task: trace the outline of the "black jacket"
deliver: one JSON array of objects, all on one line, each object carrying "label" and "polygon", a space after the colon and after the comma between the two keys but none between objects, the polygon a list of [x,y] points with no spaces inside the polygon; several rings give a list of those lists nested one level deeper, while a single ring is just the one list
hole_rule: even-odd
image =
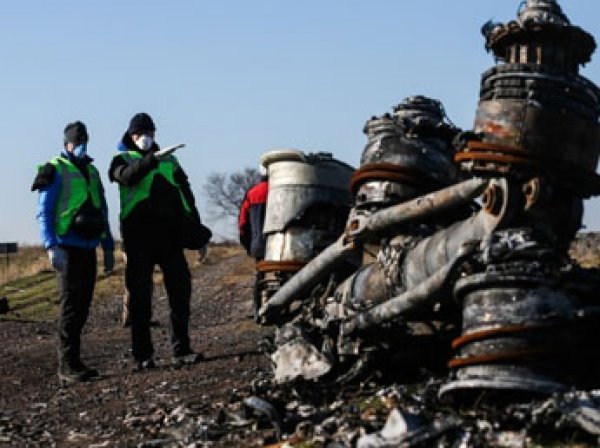
[{"label": "black jacket", "polygon": [[[178,228],[185,211],[178,190],[161,176],[155,176],[153,181],[149,198],[141,202],[121,223],[121,231],[125,246],[133,244],[178,245]],[[158,161],[153,154],[160,149],[155,143],[149,151],[141,151],[126,132],[119,147],[122,150],[135,151],[144,156],[140,159],[129,161],[120,155],[116,155],[111,162],[108,175],[111,182],[116,182],[124,186],[133,186],[140,182],[144,177],[158,166]],[[192,211],[194,219],[200,220],[195,201],[187,176],[181,167],[178,167],[173,175]]]}]

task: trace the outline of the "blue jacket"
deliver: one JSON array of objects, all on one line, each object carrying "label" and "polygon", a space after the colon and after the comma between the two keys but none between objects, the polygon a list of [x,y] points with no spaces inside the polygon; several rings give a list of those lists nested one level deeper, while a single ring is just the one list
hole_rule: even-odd
[{"label": "blue jacket", "polygon": [[[32,190],[39,189],[38,207],[36,217],[40,226],[40,235],[45,248],[47,249],[53,246],[58,245],[90,249],[96,248],[100,243],[103,249],[111,251],[114,250],[114,242],[110,230],[108,218],[108,210],[103,190],[101,185],[101,211],[105,218],[105,237],[101,239],[85,239],[77,235],[72,231],[67,232],[65,235],[61,236],[56,235],[55,228],[55,215],[56,205],[61,191],[62,183],[60,174],[57,170],[53,170],[51,175],[44,176],[40,173],[34,182]],[[61,156],[67,158],[73,162],[74,160],[70,153],[62,152]],[[85,167],[94,160],[88,157],[83,163]]]}]

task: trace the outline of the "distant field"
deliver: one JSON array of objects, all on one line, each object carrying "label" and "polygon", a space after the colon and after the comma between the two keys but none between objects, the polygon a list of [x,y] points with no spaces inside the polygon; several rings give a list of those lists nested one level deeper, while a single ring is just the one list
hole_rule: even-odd
[{"label": "distant field", "polygon": [[[55,273],[51,269],[46,252],[41,246],[21,246],[16,254],[10,254],[8,269],[4,257],[2,261],[2,281],[0,285],[0,296],[8,298],[9,306],[9,312],[0,316],[0,320],[41,321],[51,321],[56,318],[58,306],[57,282]],[[118,253],[116,254],[117,264],[114,276],[109,277],[102,275],[102,252],[98,250],[98,269],[99,275],[96,287],[96,299],[108,293],[112,294],[123,288],[122,276],[123,272],[122,256]]]},{"label": "distant field", "polygon": [[41,246],[19,246],[19,252],[6,255],[0,255],[0,284],[4,284],[16,279],[37,274],[44,270],[49,270],[50,266],[46,252]]},{"label": "distant field", "polygon": [[[55,275],[50,268],[46,253],[40,246],[20,246],[18,254],[10,254],[8,269],[3,255],[0,261],[0,270],[2,274],[0,284],[0,297],[8,297],[10,310],[7,314],[0,314],[0,320],[35,321],[50,321],[55,320],[58,308],[57,285]],[[95,300],[117,295],[122,295],[124,291],[124,266],[122,252],[116,251],[115,257],[117,262],[114,274],[110,276],[102,275],[102,252],[98,249],[98,277],[95,293]],[[591,233],[578,236],[571,251],[571,256],[586,268],[600,267],[600,233]],[[231,243],[210,245],[209,262],[213,264],[241,250],[239,245]],[[197,262],[197,253],[188,250],[187,255],[191,267]],[[161,273],[157,272],[154,279],[156,284],[161,282]],[[157,287],[156,293],[164,293],[161,285]],[[233,275],[228,281],[235,283],[238,279]]]},{"label": "distant field", "polygon": [[[57,317],[58,304],[57,283],[55,273],[51,270],[46,252],[39,246],[20,247],[18,254],[10,254],[8,272],[4,256],[1,260],[2,281],[0,283],[0,297],[7,297],[9,304],[9,313],[0,315],[0,320],[33,321],[52,321]],[[117,250],[115,254],[116,264],[114,273],[108,277],[102,273],[102,251],[98,249],[98,276],[95,291],[94,300],[102,300],[108,297],[122,295],[125,289],[124,282],[124,265],[122,253]],[[212,245],[209,250],[208,262],[213,264],[235,252],[240,250],[239,245],[225,243]],[[191,267],[198,263],[196,251],[187,251],[188,260]],[[155,283],[161,283],[162,275],[158,270],[154,277]],[[157,293],[162,291],[161,286],[157,288]]]}]

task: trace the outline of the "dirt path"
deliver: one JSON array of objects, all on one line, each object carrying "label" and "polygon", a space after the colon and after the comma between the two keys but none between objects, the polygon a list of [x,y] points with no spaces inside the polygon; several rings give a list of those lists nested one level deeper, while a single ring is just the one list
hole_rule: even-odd
[{"label": "dirt path", "polygon": [[207,414],[214,414],[220,403],[228,399],[232,390],[247,386],[256,373],[267,368],[266,358],[257,352],[257,342],[265,331],[251,321],[252,262],[239,249],[229,248],[217,256],[215,260],[193,268],[193,289],[190,333],[193,348],[205,354],[207,361],[189,368],[175,369],[170,366],[170,351],[166,324],[168,309],[163,287],[155,287],[154,318],[161,324],[152,330],[158,369],[143,373],[133,373],[130,352],[130,332],[119,324],[122,280],[118,278],[110,280],[114,283],[112,291],[94,301],[82,343],[84,361],[100,370],[104,377],[98,381],[80,384],[64,389],[59,388],[56,377],[56,334],[54,322],[34,323],[0,322],[0,446],[42,445],[47,446],[153,446],[152,438],[158,431],[158,422],[178,409],[191,408]]}]

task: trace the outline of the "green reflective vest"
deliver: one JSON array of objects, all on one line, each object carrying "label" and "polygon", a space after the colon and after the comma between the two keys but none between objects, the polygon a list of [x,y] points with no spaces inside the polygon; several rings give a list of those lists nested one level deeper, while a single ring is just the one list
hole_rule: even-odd
[{"label": "green reflective vest", "polygon": [[[121,210],[120,211],[120,220],[123,221],[135,208],[138,204],[149,197],[154,178],[158,175],[163,176],[178,191],[184,208],[186,212],[191,213],[191,209],[174,177],[175,172],[179,165],[177,159],[172,155],[158,162],[158,167],[146,174],[136,185],[130,186],[126,186],[119,184]],[[128,163],[143,157],[138,151],[128,151],[123,153],[119,153],[119,156],[124,158]]]},{"label": "green reflective vest", "polygon": [[61,189],[55,210],[55,231],[57,235],[62,236],[68,232],[72,223],[73,219],[83,204],[90,198],[93,206],[99,210],[101,209],[101,182],[99,174],[96,168],[90,164],[87,165],[87,169],[89,178],[89,183],[81,172],[71,161],[62,156],[53,158],[49,163],[53,165],[56,169],[61,178]]}]

